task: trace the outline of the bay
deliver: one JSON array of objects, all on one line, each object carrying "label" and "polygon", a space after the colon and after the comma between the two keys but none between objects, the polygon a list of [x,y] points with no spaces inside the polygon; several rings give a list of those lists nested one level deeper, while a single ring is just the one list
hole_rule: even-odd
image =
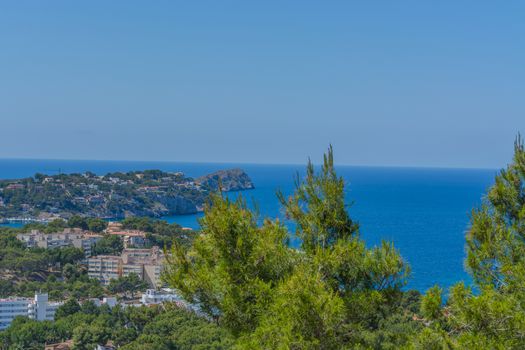
[{"label": "bay", "polygon": [[[411,266],[412,272],[408,287],[423,291],[436,284],[446,288],[461,280],[469,283],[470,279],[464,268],[465,250],[465,233],[468,228],[470,211],[475,207],[479,206],[484,195],[493,182],[497,171],[489,169],[447,169],[339,166],[337,170],[347,184],[347,200],[354,203],[349,209],[350,215],[360,223],[360,234],[369,246],[380,244],[381,240],[391,240]],[[227,194],[232,198],[238,195],[245,197],[251,206],[256,206],[262,218],[283,217],[281,208],[275,195],[278,188],[288,195],[293,191],[294,177],[297,173],[304,174],[304,165],[271,165],[249,164],[158,162],[144,161],[39,160],[21,159],[0,159],[0,178],[18,178],[31,176],[37,173],[55,174],[59,172],[66,173],[81,173],[87,171],[102,174],[109,172],[154,169],[169,171],[183,171],[187,176],[196,177],[222,169],[240,167],[248,173],[256,186],[254,190]],[[175,222],[186,227],[198,228],[198,219],[202,214],[165,217],[168,222]],[[293,239],[292,244],[298,246],[298,239]]]}]

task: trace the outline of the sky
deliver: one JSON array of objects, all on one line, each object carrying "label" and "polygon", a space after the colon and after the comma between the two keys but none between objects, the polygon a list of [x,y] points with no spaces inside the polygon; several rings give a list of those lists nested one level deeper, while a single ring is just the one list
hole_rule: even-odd
[{"label": "sky", "polygon": [[158,160],[200,162],[277,163],[302,163],[309,157],[318,162],[329,144],[333,145],[337,163],[351,165],[500,168],[511,161],[514,137],[525,129],[525,1],[320,1],[300,0],[260,1],[18,1],[0,2],[0,158]]}]

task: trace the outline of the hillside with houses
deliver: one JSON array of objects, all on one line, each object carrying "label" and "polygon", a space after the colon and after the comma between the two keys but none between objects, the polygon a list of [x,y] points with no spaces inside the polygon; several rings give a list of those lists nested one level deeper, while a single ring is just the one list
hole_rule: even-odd
[{"label": "hillside with houses", "polygon": [[226,184],[222,190],[240,190],[254,188],[253,184],[247,174],[242,169],[229,169],[195,179],[186,176],[180,172],[168,172],[153,170],[109,173],[105,175],[98,175],[88,172],[81,174],[62,174],[51,176],[37,173],[34,177],[12,180],[0,180],[0,221],[19,220],[36,220],[47,221],[57,218],[68,218],[74,215],[98,218],[121,218],[138,216],[157,217],[170,215],[191,214],[201,211],[211,191],[217,190],[220,184]]}]

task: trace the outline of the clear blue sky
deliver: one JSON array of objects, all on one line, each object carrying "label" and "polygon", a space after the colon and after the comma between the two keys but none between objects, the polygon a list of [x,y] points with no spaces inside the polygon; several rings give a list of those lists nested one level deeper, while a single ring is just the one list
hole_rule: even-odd
[{"label": "clear blue sky", "polygon": [[332,142],[339,164],[471,167],[501,167],[510,160],[514,135],[525,130],[525,2],[521,1],[149,1],[16,1],[0,3],[0,158],[121,159],[269,163],[303,163],[308,155],[318,161],[324,149]]}]

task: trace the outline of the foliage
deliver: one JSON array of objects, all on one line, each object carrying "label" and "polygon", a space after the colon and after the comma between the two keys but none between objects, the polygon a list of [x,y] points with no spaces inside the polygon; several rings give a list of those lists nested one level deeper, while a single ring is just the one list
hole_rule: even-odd
[{"label": "foliage", "polygon": [[[5,296],[19,295],[29,297],[33,296],[35,291],[40,291],[44,293],[48,293],[52,300],[62,300],[66,298],[75,298],[79,299],[88,298],[99,298],[106,294],[104,289],[98,280],[89,278],[85,269],[73,265],[73,269],[64,270],[62,274],[63,279],[59,279],[60,274],[50,274],[44,281],[32,280],[23,280],[12,284],[12,291]],[[65,278],[64,272],[70,277]]]},{"label": "foliage", "polygon": [[139,276],[135,273],[131,273],[126,276],[121,276],[117,279],[111,279],[109,284],[108,289],[111,293],[118,294],[122,294],[126,295],[129,293],[131,294],[131,298],[134,298],[135,293],[139,291],[144,291],[148,288],[148,284],[145,281],[141,280]]},{"label": "foliage", "polygon": [[146,236],[151,246],[156,246],[170,248],[174,240],[179,244],[185,246],[190,246],[192,242],[198,234],[198,231],[192,230],[184,229],[179,225],[175,223],[170,224],[163,220],[158,220],[146,217],[130,217],[120,221],[124,229],[140,230],[146,232]]},{"label": "foliage", "polygon": [[176,244],[169,259],[167,278],[175,286],[192,302],[199,303],[205,313],[216,319],[220,316],[222,324],[235,333],[253,329],[259,316],[265,311],[265,306],[269,301],[271,289],[290,272],[296,256],[287,247],[288,236],[284,227],[278,222],[265,221],[262,227],[257,227],[257,220],[240,197],[235,203],[216,194],[212,196],[214,205],[206,208],[206,214],[201,223],[202,233],[195,241],[191,250],[187,255],[184,246]]},{"label": "foliage", "polygon": [[423,314],[429,320],[428,325],[423,334],[428,336],[425,342],[423,336],[416,338],[413,345],[416,348],[429,348],[429,341],[436,348],[473,349],[521,349],[525,347],[525,251],[525,149],[519,136],[515,143],[515,152],[513,162],[496,176],[496,180],[481,208],[474,210],[471,219],[471,227],[467,234],[467,266],[474,279],[476,291],[460,282],[450,290],[450,295],[445,307],[441,308],[441,291],[436,288],[431,289],[423,299],[422,308]]},{"label": "foliage", "polygon": [[57,249],[46,249],[45,253],[49,258],[51,263],[62,265],[71,264],[75,264],[79,262],[85,258],[85,255],[83,250],[79,248],[73,247],[64,247]]},{"label": "foliage", "polygon": [[26,248],[24,244],[16,238],[16,234],[27,229],[22,229],[0,228],[0,297],[6,297],[15,295],[22,296],[32,296],[36,290],[49,293],[52,299],[62,299],[70,296],[79,297],[98,297],[104,294],[103,289],[98,281],[89,278],[86,270],[79,266],[79,262],[84,258],[83,250],[72,247],[67,247],[51,249],[35,248]]},{"label": "foliage", "polygon": [[60,316],[55,322],[45,321],[36,321],[21,317],[17,318],[8,329],[0,333],[0,350],[20,349],[29,350],[42,350],[45,343],[54,343],[73,338],[75,349],[93,349],[96,344],[105,344],[107,340],[111,340],[123,349],[225,349],[230,347],[232,342],[228,333],[209,322],[187,311],[168,304],[164,308],[158,307],[132,307],[123,309],[117,306],[112,309],[101,307],[94,307],[92,303],[86,302],[80,307],[74,307],[78,311]]},{"label": "foliage", "polygon": [[103,236],[100,240],[93,245],[92,250],[92,255],[120,255],[124,247],[121,237],[117,235],[108,235]]},{"label": "foliage", "polygon": [[70,298],[62,305],[58,308],[55,314],[55,319],[59,320],[57,319],[63,318],[67,316],[72,315],[80,311],[81,307],[77,300],[73,298]]},{"label": "foliage", "polygon": [[138,350],[142,349],[147,350],[169,350],[173,349],[188,350],[198,349],[205,350],[212,350],[229,349],[233,344],[232,338],[226,331],[207,321],[189,312],[168,306],[167,312],[159,314],[150,322],[144,326],[142,333],[136,340],[122,347],[121,350]]},{"label": "foliage", "polygon": [[320,174],[316,175],[313,163],[309,162],[306,169],[306,178],[302,182],[300,178],[296,178],[296,189],[295,194],[287,199],[280,191],[277,196],[285,209],[287,216],[297,224],[297,236],[301,238],[302,249],[309,254],[316,254],[319,250],[331,247],[340,239],[346,240],[356,234],[359,226],[349,217],[344,197],[344,180],[336,175],[334,164],[332,147],[324,157],[324,163]]},{"label": "foliage", "polygon": [[111,334],[111,328],[107,325],[102,325],[99,323],[94,323],[82,327],[78,327],[74,329],[73,334],[73,339],[74,345],[73,350],[92,350],[99,344],[105,345],[107,342]]},{"label": "foliage", "polygon": [[67,223],[68,227],[75,228],[80,228],[86,230],[92,231],[97,233],[101,233],[107,228],[108,224],[107,222],[99,218],[95,218],[83,217],[75,215],[68,219]]},{"label": "foliage", "polygon": [[382,340],[370,335],[370,331],[380,332],[392,347],[407,343],[408,336],[395,336],[387,327],[399,326],[407,332],[415,332],[418,326],[410,317],[403,317],[414,307],[405,305],[405,294],[401,290],[409,273],[408,267],[392,244],[385,242],[378,247],[367,248],[358,235],[358,224],[349,217],[344,199],[344,182],[335,172],[331,147],[318,174],[309,162],[305,180],[297,179],[295,193],[290,198],[277,194],[288,216],[297,226],[296,234],[302,241],[301,250],[295,250],[288,246],[289,231],[278,221],[264,220],[260,227],[254,213],[248,209],[242,198],[232,201],[217,194],[213,196],[201,222],[202,233],[189,249],[177,244],[172,249],[165,278],[173,287],[180,290],[188,301],[198,304],[200,309],[236,336],[238,348],[338,349],[344,346],[382,348]]},{"label": "foliage", "polygon": [[52,233],[61,232],[68,227],[68,223],[61,219],[56,219],[47,223],[33,222],[27,224],[22,228],[23,232],[28,232],[32,230],[37,230],[48,234]]}]

